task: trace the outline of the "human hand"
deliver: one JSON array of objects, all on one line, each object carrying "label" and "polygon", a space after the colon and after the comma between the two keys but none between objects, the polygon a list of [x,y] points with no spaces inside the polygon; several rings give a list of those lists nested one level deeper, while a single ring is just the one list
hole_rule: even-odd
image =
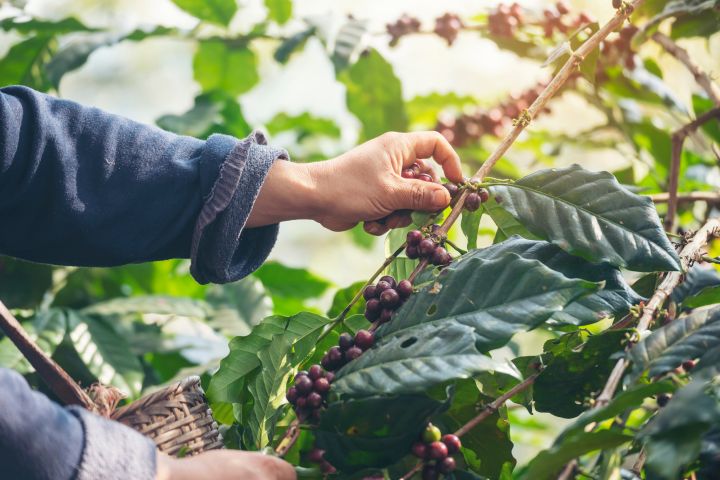
[{"label": "human hand", "polygon": [[156,480],[296,480],[295,469],[288,463],[279,458],[255,452],[249,452],[233,450],[211,450],[195,456],[178,459],[161,453],[157,453],[157,469]]},{"label": "human hand", "polygon": [[295,164],[288,162],[277,162],[271,169],[248,222],[251,227],[297,218],[310,218],[335,231],[348,230],[361,221],[366,221],[365,230],[378,236],[392,229],[410,224],[409,210],[436,211],[446,207],[451,200],[448,191],[438,183],[402,178],[401,171],[414,163],[419,163],[422,172],[437,180],[438,176],[428,159],[432,157],[443,169],[445,176],[453,182],[463,182],[459,157],[445,138],[436,132],[395,133],[391,132],[369,141],[332,160],[308,164]]}]

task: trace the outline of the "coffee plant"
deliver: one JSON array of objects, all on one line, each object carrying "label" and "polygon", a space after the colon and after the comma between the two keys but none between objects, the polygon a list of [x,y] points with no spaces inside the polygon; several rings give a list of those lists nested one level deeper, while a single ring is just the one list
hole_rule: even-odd
[{"label": "coffee plant", "polygon": [[[680,44],[687,39],[718,39],[720,4],[717,0],[604,0],[615,14],[604,23],[562,1],[544,8],[503,2],[467,19],[450,11],[426,25],[409,13],[388,24],[381,34],[373,33],[361,18],[348,18],[332,33],[314,18],[295,30],[291,0],[265,0],[268,18],[243,36],[227,28],[238,7],[232,0],[174,2],[199,21],[191,32],[162,27],[108,35],[73,18],[56,21],[18,17],[1,20],[0,27],[23,37],[0,62],[0,84],[22,83],[43,90],[58,90],[62,76],[82,66],[96,49],[158,36],[196,41],[195,77],[202,90],[190,112],[158,118],[160,127],[197,137],[219,132],[242,136],[251,131],[236,98],[259,83],[254,43],[272,43],[276,63],[285,64],[310,41],[323,42],[346,93],[347,108],[360,122],[360,141],[392,129],[435,128],[457,148],[467,166],[478,171],[461,184],[444,183],[453,201],[444,212],[413,212],[413,226],[393,231],[386,237],[387,255],[371,278],[338,291],[326,316],[305,302],[322,295],[331,284],[311,273],[272,262],[236,285],[204,287],[194,284],[180,261],[107,269],[61,269],[3,259],[0,268],[0,298],[14,308],[33,338],[77,379],[114,384],[134,398],[144,389],[193,372],[201,372],[227,447],[266,451],[293,463],[302,478],[487,479],[720,479],[720,276],[717,272],[720,219],[717,177],[720,160],[720,89],[712,72],[705,71]],[[431,35],[453,49],[466,37],[479,36],[523,58],[544,63],[551,75],[501,101],[484,102],[470,96],[435,93],[403,100],[401,83],[381,53],[419,35]],[[340,136],[339,128],[327,118],[280,113],[265,126],[270,133],[293,132],[300,161],[322,158],[312,139]],[[514,457],[514,431],[533,428],[522,409],[563,419],[557,437],[521,466]],[[594,128],[572,135],[536,128],[542,117],[561,114],[563,97],[580,98],[605,119]],[[629,167],[611,172],[591,171],[578,165],[549,167],[565,149],[602,154],[614,150],[630,158]],[[189,324],[220,339],[231,338],[228,355],[220,362],[187,352],[198,346],[180,341]],[[658,51],[687,70],[694,92],[689,106],[664,80]],[[0,343],[0,364],[18,369],[34,382],[34,373],[5,338]],[[541,331],[547,340],[532,352],[518,353],[518,339]],[[534,158],[528,175],[511,160],[513,151]],[[402,172],[403,177],[434,181],[415,164]],[[368,239],[355,229],[354,238],[363,245]]]}]

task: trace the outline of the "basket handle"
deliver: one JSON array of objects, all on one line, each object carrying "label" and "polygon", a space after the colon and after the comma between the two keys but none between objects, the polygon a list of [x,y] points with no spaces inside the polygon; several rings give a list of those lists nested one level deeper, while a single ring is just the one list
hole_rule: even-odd
[{"label": "basket handle", "polygon": [[25,357],[58,398],[66,405],[79,405],[91,411],[95,411],[95,404],[83,389],[51,358],[45,352],[41,350],[3,303],[0,300],[0,327]]}]

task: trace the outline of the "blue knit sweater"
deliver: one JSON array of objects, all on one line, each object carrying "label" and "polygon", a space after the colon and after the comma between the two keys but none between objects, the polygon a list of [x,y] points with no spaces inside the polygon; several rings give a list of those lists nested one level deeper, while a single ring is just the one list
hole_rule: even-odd
[{"label": "blue knit sweater", "polygon": [[[284,151],[267,146],[262,134],[254,134],[243,140],[216,134],[205,141],[173,134],[95,109],[47,96],[21,86],[0,88],[0,254],[46,263],[83,266],[108,266],[173,258],[191,258],[191,272],[199,283],[234,281],[252,272],[266,259],[277,237],[278,225],[246,230],[244,225],[269,168],[276,159],[288,159]],[[0,368],[0,479],[153,479],[155,474],[155,453],[153,444],[141,435],[121,425],[74,408],[64,409],[31,389],[19,374]]]}]

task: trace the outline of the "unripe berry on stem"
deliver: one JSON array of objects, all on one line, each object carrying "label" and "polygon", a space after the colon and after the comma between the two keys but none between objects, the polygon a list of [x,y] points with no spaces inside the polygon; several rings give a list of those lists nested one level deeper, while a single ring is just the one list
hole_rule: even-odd
[{"label": "unripe berry on stem", "polygon": [[427,443],[437,442],[441,440],[442,435],[440,429],[432,424],[428,424],[422,434],[422,440]]}]

